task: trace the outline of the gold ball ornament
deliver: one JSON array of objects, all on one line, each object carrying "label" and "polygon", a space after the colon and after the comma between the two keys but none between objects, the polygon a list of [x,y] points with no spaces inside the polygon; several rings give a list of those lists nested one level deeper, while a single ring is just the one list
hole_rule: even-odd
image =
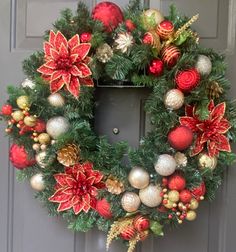
[{"label": "gold ball ornament", "polygon": [[186,220],[190,221],[194,221],[196,219],[197,215],[195,211],[191,210],[187,212]]},{"label": "gold ball ornament", "polygon": [[24,119],[24,115],[22,111],[18,110],[16,111],[14,111],[11,115],[13,119],[17,122],[23,120]]},{"label": "gold ball ornament", "polygon": [[26,116],[24,119],[24,123],[26,126],[33,127],[36,125],[37,118],[33,116]]},{"label": "gold ball ornament", "polygon": [[48,101],[51,106],[56,107],[63,107],[65,104],[65,99],[62,95],[58,93],[53,93],[55,94],[51,94],[48,98]]},{"label": "gold ball ornament", "polygon": [[49,135],[54,139],[56,139],[61,135],[65,133],[69,130],[69,121],[64,117],[60,116],[56,116],[48,120],[47,124],[46,125],[46,130]]},{"label": "gold ball ornament", "polygon": [[128,179],[131,186],[137,189],[142,189],[148,186],[149,182],[149,174],[144,168],[140,167],[133,167],[129,174]]},{"label": "gold ball ornament", "polygon": [[173,202],[178,202],[179,200],[179,192],[175,190],[172,190],[168,192],[168,199]]},{"label": "gold ball ornament", "polygon": [[48,157],[47,159],[47,153],[46,151],[42,151],[38,153],[35,157],[37,164],[42,168],[44,168],[52,164],[55,158],[54,156]]},{"label": "gold ball ornament", "polygon": [[43,175],[40,173],[38,173],[31,177],[30,182],[31,187],[35,190],[38,191],[43,191],[45,188],[44,180],[43,179]]},{"label": "gold ball ornament", "polygon": [[51,138],[50,138],[49,134],[45,133],[41,133],[38,137],[38,140],[40,144],[45,144],[46,145],[50,143],[51,142]]},{"label": "gold ball ornament", "polygon": [[199,155],[199,167],[200,169],[204,169],[208,168],[212,170],[214,170],[216,168],[217,164],[217,158],[216,156],[212,157],[211,157],[207,154],[205,153],[203,153]]},{"label": "gold ball ornament", "polygon": [[156,29],[159,24],[164,20],[164,16],[163,15],[159,10],[155,9],[147,9],[149,10],[144,11],[142,15],[141,14],[141,19],[142,25],[145,30],[150,31]]},{"label": "gold ball ornament", "polygon": [[132,192],[125,192],[122,197],[121,200],[121,204],[124,210],[128,212],[133,212],[137,211],[141,203],[139,196],[136,193]]},{"label": "gold ball ornament", "polygon": [[199,206],[199,202],[195,199],[194,198],[190,201],[190,206],[188,207],[192,210],[194,210],[198,208]]},{"label": "gold ball ornament", "polygon": [[175,160],[171,155],[167,154],[163,154],[159,156],[157,161],[155,165],[155,169],[158,174],[162,176],[168,176],[174,173],[175,170],[177,165]]},{"label": "gold ball ornament", "polygon": [[177,110],[183,106],[184,102],[184,96],[183,92],[177,89],[170,89],[166,94],[164,99],[164,103],[166,108],[172,110]]},{"label": "gold ball ornament", "polygon": [[174,202],[173,202],[170,200],[168,200],[167,203],[164,204],[165,207],[169,209],[172,209],[174,206]]},{"label": "gold ball ornament", "polygon": [[29,97],[27,96],[21,96],[17,98],[16,102],[19,108],[24,109],[30,106]]},{"label": "gold ball ornament", "polygon": [[145,188],[140,190],[139,192],[139,196],[142,203],[147,206],[150,207],[155,207],[159,205],[162,201],[161,193],[162,191],[161,187],[157,185],[151,184]]}]

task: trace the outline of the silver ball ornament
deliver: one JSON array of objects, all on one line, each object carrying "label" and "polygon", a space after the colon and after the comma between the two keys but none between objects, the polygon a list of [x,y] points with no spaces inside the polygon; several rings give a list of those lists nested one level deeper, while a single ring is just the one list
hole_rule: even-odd
[{"label": "silver ball ornament", "polygon": [[46,125],[46,130],[49,135],[54,139],[56,139],[61,135],[65,133],[69,130],[69,126],[70,126],[68,121],[65,117],[59,116],[58,117],[54,117],[50,119],[49,120]]},{"label": "silver ball ornament", "polygon": [[137,211],[141,203],[139,196],[136,193],[132,192],[125,192],[122,197],[121,200],[121,204],[124,210],[128,212],[133,212]]},{"label": "silver ball ornament", "polygon": [[47,153],[46,151],[42,151],[38,153],[37,153],[35,157],[35,159],[38,165],[42,168],[44,168],[52,164],[55,158],[55,157],[52,156],[52,157],[47,158]]},{"label": "silver ball ornament", "polygon": [[176,160],[171,155],[167,154],[163,154],[159,156],[157,161],[155,165],[155,169],[158,174],[162,176],[168,176],[174,173],[176,169],[177,165]]},{"label": "silver ball ornament", "polygon": [[129,174],[128,179],[131,186],[137,189],[142,189],[149,185],[149,174],[144,168],[140,167],[133,167]]},{"label": "silver ball ornament", "polygon": [[207,56],[203,55],[199,55],[198,58],[197,62],[195,66],[198,72],[202,75],[206,75],[206,76],[210,74],[212,70],[212,63],[211,61]]},{"label": "silver ball ornament", "polygon": [[60,94],[58,93],[53,93],[55,94],[51,94],[48,98],[48,101],[51,106],[56,107],[63,107],[65,105],[65,101],[64,97]]},{"label": "silver ball ornament", "polygon": [[142,203],[147,206],[150,207],[155,207],[159,205],[162,201],[161,193],[162,191],[161,187],[157,185],[151,184],[145,188],[140,190],[139,192],[139,196]]},{"label": "silver ball ornament", "polygon": [[172,110],[176,110],[182,107],[184,103],[184,96],[183,92],[177,89],[170,89],[166,94],[164,100],[165,107]]},{"label": "silver ball ornament", "polygon": [[43,191],[45,188],[44,180],[43,179],[43,175],[40,173],[38,173],[31,177],[30,182],[31,187],[35,190],[38,191]]}]

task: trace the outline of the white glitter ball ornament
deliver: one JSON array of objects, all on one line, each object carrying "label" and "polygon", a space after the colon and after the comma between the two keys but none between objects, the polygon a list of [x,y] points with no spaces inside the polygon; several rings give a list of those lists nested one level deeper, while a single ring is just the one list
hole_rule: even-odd
[{"label": "white glitter ball ornament", "polygon": [[203,55],[199,55],[198,58],[197,62],[195,68],[196,66],[197,71],[202,75],[205,75],[206,76],[210,74],[212,70],[212,63],[211,61],[207,56]]},{"label": "white glitter ball ornament", "polygon": [[121,200],[121,204],[124,210],[128,212],[132,212],[137,211],[141,203],[139,196],[136,193],[132,192],[125,192],[122,197]]},{"label": "white glitter ball ornament", "polygon": [[140,167],[133,167],[129,174],[128,179],[131,186],[137,189],[142,189],[149,185],[149,174],[144,168]]},{"label": "white glitter ball ornament", "polygon": [[171,155],[167,154],[163,154],[159,156],[157,161],[155,165],[155,169],[158,174],[162,176],[168,176],[174,173],[175,169],[176,171],[177,164],[175,160]]},{"label": "white glitter ball ornament", "polygon": [[64,97],[60,94],[58,93],[54,93],[56,94],[52,94],[48,97],[48,101],[51,106],[56,107],[63,107],[65,105],[65,101]]},{"label": "white glitter ball ornament", "polygon": [[159,205],[162,201],[161,193],[162,191],[161,187],[157,185],[151,184],[145,188],[140,190],[139,192],[139,196],[142,203],[147,206],[150,207],[155,207]]},{"label": "white glitter ball ornament", "polygon": [[176,110],[182,107],[184,103],[184,96],[183,92],[177,89],[170,89],[166,94],[164,100],[165,107],[171,110]]},{"label": "white glitter ball ornament", "polygon": [[59,116],[58,117],[54,117],[50,119],[49,120],[46,125],[46,130],[49,135],[54,139],[56,139],[60,136],[65,133],[69,130],[69,126],[70,126],[68,121],[65,117]]},{"label": "white glitter ball ornament", "polygon": [[43,179],[43,175],[40,173],[38,173],[31,177],[30,182],[31,187],[35,190],[38,191],[43,191],[45,188],[44,180]]}]

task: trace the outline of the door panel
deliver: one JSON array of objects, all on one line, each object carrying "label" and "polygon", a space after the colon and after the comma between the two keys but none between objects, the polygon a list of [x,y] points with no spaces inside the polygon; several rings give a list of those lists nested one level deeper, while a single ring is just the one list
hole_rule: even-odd
[{"label": "door panel", "polygon": [[[66,228],[66,223],[59,218],[48,217],[46,211],[34,197],[30,186],[26,183],[21,184],[15,181],[15,170],[10,165],[7,159],[9,143],[7,138],[4,138],[4,125],[0,124],[0,143],[1,147],[0,158],[1,164],[0,187],[0,252],[37,252],[41,251],[74,252],[80,252],[105,251],[106,235],[94,229],[86,234],[74,234]],[[0,103],[2,104],[7,98],[5,91],[8,84],[19,84],[24,78],[21,68],[21,62],[35,50],[42,47],[42,37],[44,30],[49,29],[51,24],[59,15],[60,10],[66,7],[76,10],[77,0],[0,0],[0,78],[1,92]],[[196,222],[185,224],[174,230],[166,230],[167,235],[162,238],[150,238],[136,249],[140,252],[148,251],[152,252],[157,251],[167,252],[171,251],[182,252],[188,251],[195,252],[235,252],[235,240],[236,184],[236,169],[229,169],[226,175],[224,185],[219,191],[216,200],[211,204],[203,203],[198,212],[198,218]],[[236,5],[234,0],[174,0],[144,0],[145,4],[158,8],[167,13],[169,4],[174,2],[180,11],[190,16],[200,13],[200,20],[194,25],[201,36],[202,44],[228,53],[229,70],[228,74],[232,84],[236,79],[235,67],[236,62],[235,49]],[[126,140],[133,146],[138,146],[141,136],[150,128],[143,110],[143,104],[148,92],[141,88],[128,88],[122,89],[112,88],[98,89],[97,102],[96,130],[102,134],[106,134],[111,141]],[[125,251],[120,242],[115,242],[110,251],[114,252]],[[84,0],[91,8],[96,4],[96,0]],[[128,0],[117,0],[116,3],[122,6],[127,4]],[[234,85],[230,96],[235,98],[236,88]],[[121,131],[116,136],[112,130],[116,127]]]}]

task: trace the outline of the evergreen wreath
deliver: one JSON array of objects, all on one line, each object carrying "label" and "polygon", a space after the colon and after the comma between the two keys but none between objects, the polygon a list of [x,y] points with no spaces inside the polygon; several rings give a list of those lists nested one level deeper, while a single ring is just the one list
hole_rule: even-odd
[{"label": "evergreen wreath", "polygon": [[[196,210],[201,200],[213,200],[216,192],[221,183],[224,170],[235,161],[235,154],[231,152],[230,142],[236,142],[236,102],[227,100],[226,93],[231,85],[225,77],[226,66],[223,56],[210,49],[200,47],[198,43],[198,34],[189,27],[197,20],[198,15],[189,18],[180,16],[175,7],[171,5],[169,16],[164,17],[160,11],[153,9],[144,10],[139,0],[131,0],[129,4],[123,11],[112,2],[103,2],[96,5],[91,14],[85,4],[79,3],[75,16],[70,9],[64,10],[60,19],[55,22],[53,30],[46,32],[43,51],[36,52],[23,62],[23,68],[27,78],[19,88],[8,87],[9,101],[1,108],[1,117],[9,123],[5,131],[13,141],[10,151],[10,160],[18,170],[17,176],[19,180],[29,179],[32,188],[36,190],[36,196],[48,209],[51,216],[60,215],[68,221],[70,229],[86,232],[95,226],[107,233],[107,249],[113,240],[119,238],[128,243],[129,252],[133,251],[137,242],[142,241],[149,235],[163,235],[163,227],[167,225],[178,225],[185,221],[193,221],[196,217]],[[92,124],[94,104],[94,86],[101,82],[108,85],[116,81],[123,84],[128,82],[135,86],[149,87],[152,91],[146,103],[146,112],[150,114],[152,129],[140,142],[140,148],[131,149],[125,141],[111,145],[105,137],[96,135]],[[128,152],[130,165],[121,161]]]}]

